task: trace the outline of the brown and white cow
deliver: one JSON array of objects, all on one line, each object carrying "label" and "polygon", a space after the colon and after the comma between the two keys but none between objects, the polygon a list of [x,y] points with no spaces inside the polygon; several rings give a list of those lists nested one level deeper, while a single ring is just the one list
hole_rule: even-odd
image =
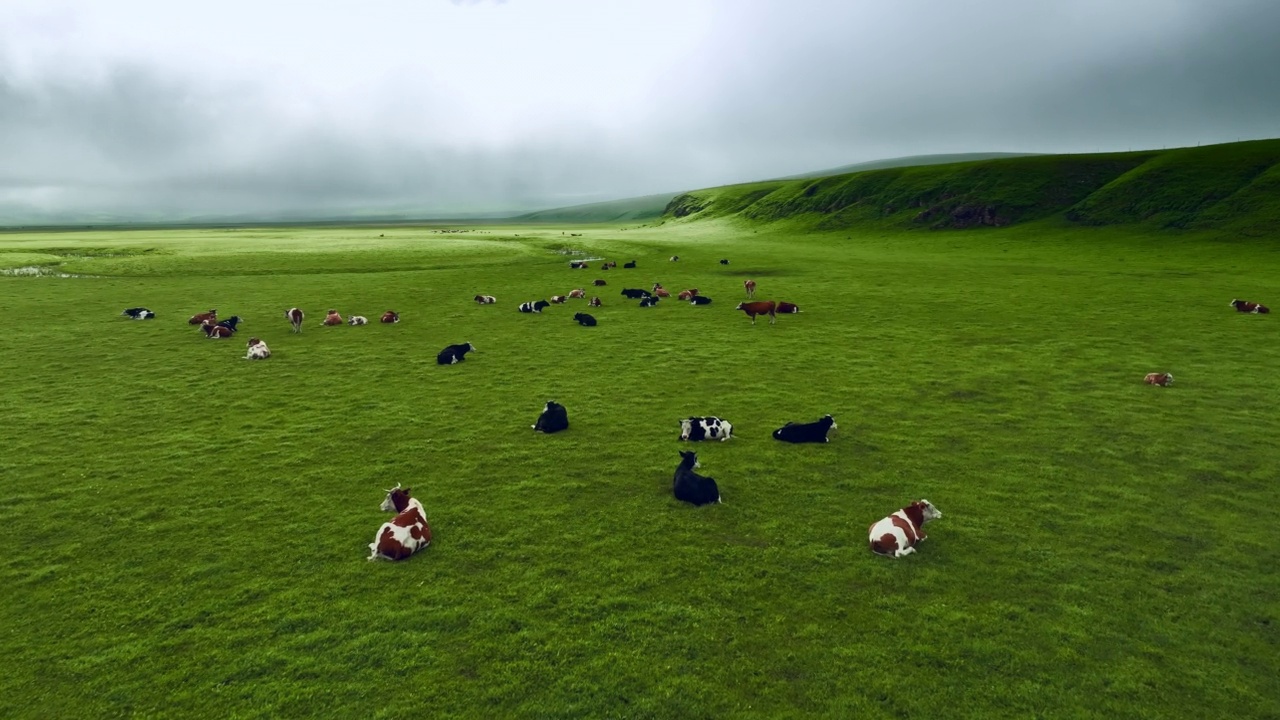
[{"label": "brown and white cow", "polygon": [[398,483],[396,487],[387,491],[387,495],[380,507],[381,511],[398,513],[395,517],[381,526],[376,534],[374,542],[369,544],[370,552],[369,561],[380,559],[401,560],[428,546],[432,540],[431,530],[425,516],[425,511],[420,501],[411,497],[409,488],[401,489]]},{"label": "brown and white cow", "polygon": [[678,293],[677,298],[682,301],[688,300],[693,297],[693,293],[689,290],[685,290]]},{"label": "brown and white cow", "polygon": [[392,310],[389,310],[380,317],[380,322],[386,324],[394,324],[399,322],[400,318],[398,313]]},{"label": "brown and white cow", "polygon": [[799,313],[800,311],[797,305],[787,302],[779,302],[775,311],[779,314],[792,314]]},{"label": "brown and white cow", "polygon": [[217,309],[212,309],[205,313],[200,313],[191,317],[188,322],[192,325],[202,325],[207,320],[214,324],[217,322]]},{"label": "brown and white cow", "polygon": [[342,325],[344,321],[340,314],[335,309],[330,309],[322,323],[323,325],[327,326]]},{"label": "brown and white cow", "polygon": [[1148,373],[1144,379],[1144,383],[1166,387],[1173,383],[1173,377],[1171,373]]},{"label": "brown and white cow", "polygon": [[553,304],[562,304],[567,301],[567,297],[563,295],[552,295],[550,298],[550,302]]},{"label": "brown and white cow", "polygon": [[756,281],[749,279],[744,280],[744,287],[748,298],[753,298],[755,293],[756,285]]},{"label": "brown and white cow", "polygon": [[924,523],[943,517],[941,513],[928,501],[923,499],[907,506],[876,522],[869,527],[869,535],[870,549],[877,554],[898,558],[915,552],[915,546],[928,537],[923,530]]},{"label": "brown and white cow", "polygon": [[246,356],[243,358],[252,360],[269,358],[271,354],[265,342],[256,337],[251,337],[248,342]]},{"label": "brown and white cow", "polygon": [[235,333],[231,328],[224,326],[215,324],[208,319],[201,324],[201,330],[205,333],[207,338],[212,339],[217,339],[230,338]]},{"label": "brown and white cow", "polygon": [[1239,312],[1243,313],[1264,314],[1271,312],[1267,306],[1244,300],[1233,299],[1230,304],[1233,307]]},{"label": "brown and white cow", "polygon": [[495,304],[497,299],[493,296],[487,295],[476,295],[474,299],[478,304]]},{"label": "brown and white cow", "polygon": [[590,307],[600,307],[602,303],[598,296],[593,296],[588,303]]},{"label": "brown and white cow", "polygon": [[303,311],[296,307],[295,307],[285,311],[284,315],[291,323],[294,333],[300,333],[304,315]]},{"label": "brown and white cow", "polygon": [[568,294],[568,298],[576,298],[580,299],[585,298],[585,290],[581,288],[577,288],[573,290]]},{"label": "brown and white cow", "polygon": [[666,289],[661,287],[657,287],[654,292],[654,296],[665,298],[670,298],[670,293]]},{"label": "brown and white cow", "polygon": [[757,315],[769,315],[771,324],[776,323],[776,303],[773,301],[755,301],[751,302],[740,303],[735,309],[742,310],[751,318],[753,326],[755,323]]}]

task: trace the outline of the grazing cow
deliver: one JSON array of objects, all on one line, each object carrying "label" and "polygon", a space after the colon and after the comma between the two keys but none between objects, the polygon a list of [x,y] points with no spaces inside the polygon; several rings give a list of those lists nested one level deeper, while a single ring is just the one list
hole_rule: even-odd
[{"label": "grazing cow", "polygon": [[540,301],[522,303],[519,307],[519,312],[524,313],[541,313],[543,308],[549,307],[550,303],[544,300],[538,300]]},{"label": "grazing cow", "polygon": [[943,516],[929,501],[923,499],[909,505],[874,523],[869,528],[870,549],[877,554],[897,558],[913,553],[916,546],[927,537],[923,530],[923,524]]},{"label": "grazing cow", "polygon": [[681,431],[680,436],[680,441],[698,441],[716,439],[723,441],[732,438],[732,424],[712,415],[706,417],[691,417],[680,420]]},{"label": "grazing cow", "polygon": [[476,295],[474,299],[478,304],[495,304],[497,299],[493,296],[487,295]]},{"label": "grazing cow", "polygon": [[340,325],[344,323],[343,319],[336,309],[330,309],[327,313],[326,318],[322,321],[322,325],[329,326],[333,326]]},{"label": "grazing cow", "polygon": [[706,305],[711,304],[712,300],[710,297],[698,295],[695,295],[689,299],[692,305]]},{"label": "grazing cow", "polygon": [[748,298],[753,298],[755,293],[756,285],[756,281],[749,279],[744,280],[744,287]]},{"label": "grazing cow", "polygon": [[677,262],[679,259],[679,255],[674,255],[676,256],[671,256],[669,260],[671,262]]},{"label": "grazing cow", "polygon": [[573,319],[582,326],[597,326],[597,321],[592,315],[584,313],[575,313]]},{"label": "grazing cow", "polygon": [[624,263],[624,269],[632,268],[636,268],[637,266],[636,261],[632,261]]},{"label": "grazing cow", "polygon": [[155,319],[155,313],[146,308],[140,307],[126,309],[122,313],[123,316],[127,316],[135,320]]},{"label": "grazing cow", "polygon": [[217,322],[217,309],[212,309],[206,313],[201,313],[191,317],[188,322],[192,325],[201,325],[207,320],[213,323]]},{"label": "grazing cow", "polygon": [[470,343],[450,345],[443,349],[437,356],[437,365],[449,365],[464,362],[466,353],[475,351],[474,346]]},{"label": "grazing cow", "polygon": [[567,301],[567,297],[563,295],[552,295],[549,301],[553,304],[562,304]]},{"label": "grazing cow", "polygon": [[353,326],[365,325],[368,324],[368,319],[364,316],[355,315],[348,318],[348,325]]},{"label": "grazing cow", "polygon": [[296,307],[295,307],[285,311],[284,315],[291,323],[294,333],[300,333],[304,315],[303,311]]},{"label": "grazing cow", "polygon": [[731,262],[727,259],[721,259],[718,264],[725,265],[729,265],[730,263]]},{"label": "grazing cow", "polygon": [[649,291],[642,289],[623,289],[620,294],[630,299],[635,299],[651,297],[651,293]]},{"label": "grazing cow", "polygon": [[536,431],[547,433],[553,433],[568,429],[569,423],[565,407],[553,401],[548,401],[543,411],[532,428]]},{"label": "grazing cow", "polygon": [[201,325],[201,330],[205,333],[207,338],[214,339],[230,338],[235,332],[227,327],[215,324],[207,320]]},{"label": "grazing cow", "polygon": [[585,298],[585,290],[581,288],[578,288],[571,291],[568,296],[570,298]]},{"label": "grazing cow", "polygon": [[602,279],[595,279],[592,285],[598,287],[607,285],[606,281]]},{"label": "grazing cow", "polygon": [[751,319],[753,325],[755,324],[757,315],[769,315],[771,324],[776,323],[776,303],[773,301],[756,301],[754,302],[740,303],[735,309],[743,310]]},{"label": "grazing cow", "polygon": [[661,298],[669,298],[671,293],[664,288],[658,287],[654,292],[655,296]]},{"label": "grazing cow", "polygon": [[388,311],[381,316],[380,321],[381,323],[390,324],[394,324],[399,322],[400,318],[398,313],[389,309]]},{"label": "grazing cow", "polygon": [[265,342],[256,337],[253,337],[248,340],[247,352],[244,358],[253,360],[270,358],[271,354]]},{"label": "grazing cow", "polygon": [[1268,314],[1270,311],[1268,307],[1260,304],[1244,300],[1233,299],[1230,304],[1233,307],[1239,312],[1243,313],[1264,314]]},{"label": "grazing cow", "polygon": [[375,541],[369,545],[371,553],[368,560],[380,559],[401,560],[428,546],[433,536],[425,515],[425,511],[420,501],[410,496],[411,488],[401,489],[398,483],[396,488],[387,491],[387,495],[380,507],[381,511],[397,513],[395,517],[381,526],[375,536]]},{"label": "grazing cow", "polygon": [[235,315],[217,323],[217,325],[228,328],[234,333],[238,330],[237,325],[244,320],[239,315]]},{"label": "grazing cow", "polygon": [[838,428],[832,416],[828,414],[816,422],[800,424],[790,422],[773,432],[773,437],[778,440],[793,443],[825,443],[829,442],[828,434],[830,430]]},{"label": "grazing cow", "polygon": [[797,305],[787,302],[779,302],[776,309],[776,313],[781,314],[792,314],[799,313],[800,311]]},{"label": "grazing cow", "polygon": [[673,495],[678,500],[698,506],[713,503],[721,503],[721,498],[717,484],[713,478],[700,475],[694,471],[700,466],[695,452],[680,451],[681,461],[675,472],[673,480]]},{"label": "grazing cow", "polygon": [[598,296],[593,296],[590,300],[588,304],[591,307],[599,307],[602,305],[601,300]]},{"label": "grazing cow", "polygon": [[651,296],[642,298],[639,304],[639,307],[652,307],[657,305],[660,298]]},{"label": "grazing cow", "polygon": [[1173,377],[1171,373],[1150,373],[1145,376],[1144,381],[1147,384],[1156,385],[1166,387],[1173,383]]}]

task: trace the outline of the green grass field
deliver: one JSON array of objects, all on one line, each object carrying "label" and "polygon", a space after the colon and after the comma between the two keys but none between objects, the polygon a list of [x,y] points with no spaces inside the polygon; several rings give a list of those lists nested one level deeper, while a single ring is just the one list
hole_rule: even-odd
[{"label": "green grass field", "polygon": [[[1270,517],[1280,456],[1278,316],[1237,315],[1226,303],[1237,296],[1279,306],[1280,255],[1274,243],[1122,227],[1075,228],[1055,220],[980,231],[802,231],[798,223],[752,225],[726,218],[642,228],[497,226],[452,235],[427,227],[0,234],[0,269],[40,264],[77,277],[0,276],[3,453],[0,457],[0,717],[335,717],[1007,717],[1280,717],[1280,531]],[[405,563],[366,563],[385,489],[401,482],[423,500],[437,538]],[[671,499],[680,416],[714,414],[735,423],[736,440],[694,446],[725,503],[697,509]],[[944,512],[917,554],[894,562],[867,551],[868,524],[922,496]],[[606,278],[596,329],[571,322],[582,301],[528,317],[515,305],[587,285]],[[754,327],[737,311],[744,276],[758,280],[760,297],[797,302],[804,312]],[[829,445],[788,446],[769,438],[774,427],[828,413],[840,424]],[[715,303],[638,309],[618,293],[657,282],[672,290],[696,286]],[[237,339],[210,342],[185,320],[210,307],[246,318]],[[328,307],[372,317],[396,308],[399,326],[319,327]],[[572,429],[552,437],[529,430],[548,398],[568,406]],[[569,271],[564,247],[639,265],[638,270]],[[437,367],[434,353],[459,341],[478,347],[463,365]],[[268,362],[241,361],[247,335],[263,337],[275,353]],[[309,315],[302,335],[291,335],[282,310],[297,304]],[[156,310],[159,319],[136,323],[118,315],[135,304]],[[1170,389],[1142,385],[1149,371],[1173,372]],[[475,306],[474,293],[496,294],[497,306]]]}]

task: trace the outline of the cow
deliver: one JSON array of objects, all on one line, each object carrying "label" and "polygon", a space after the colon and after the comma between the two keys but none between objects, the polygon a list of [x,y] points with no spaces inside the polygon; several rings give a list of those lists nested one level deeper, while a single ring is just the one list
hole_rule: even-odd
[{"label": "cow", "polygon": [[430,544],[432,535],[423,506],[419,500],[410,496],[411,488],[401,489],[398,483],[396,487],[387,491],[387,495],[380,507],[381,511],[397,513],[395,517],[381,526],[375,536],[375,541],[369,544],[370,552],[369,561],[378,559],[401,560],[409,557]]},{"label": "cow", "polygon": [[210,311],[192,316],[188,322],[192,325],[201,325],[207,320],[216,323],[217,319],[217,309],[211,309]]},{"label": "cow", "polygon": [[593,286],[598,287],[607,285],[606,281],[602,279],[595,279],[593,282]]},{"label": "cow", "polygon": [[1230,304],[1233,307],[1239,312],[1243,313],[1264,314],[1268,314],[1270,311],[1268,307],[1260,304],[1244,300],[1233,299]]},{"label": "cow", "polygon": [[681,461],[675,472],[673,480],[673,495],[678,500],[698,506],[713,503],[721,503],[721,498],[717,484],[713,478],[700,475],[694,471],[700,466],[695,452],[679,451]]},{"label": "cow", "polygon": [[819,420],[811,423],[799,424],[790,422],[773,432],[773,437],[778,440],[793,443],[829,443],[828,435],[830,430],[839,428],[829,413]]},{"label": "cow", "polygon": [[690,300],[694,295],[689,290],[685,290],[678,293],[677,298],[678,300],[685,301]]},{"label": "cow", "polygon": [[636,261],[632,260],[632,261],[624,263],[624,269],[634,268],[638,267]]},{"label": "cow", "polygon": [[244,358],[253,360],[270,358],[271,354],[265,342],[256,337],[249,338],[247,346],[247,352]]},{"label": "cow", "polygon": [[630,299],[636,299],[648,297],[652,297],[649,291],[642,289],[623,289],[620,294]]},{"label": "cow", "polygon": [[562,304],[567,301],[567,297],[563,295],[552,295],[550,298],[550,303],[555,304]]},{"label": "cow", "polygon": [[706,417],[691,417],[680,420],[681,431],[680,436],[680,441],[699,441],[712,439],[727,440],[732,437],[732,424],[712,415]]},{"label": "cow", "polygon": [[577,261],[570,261],[570,269],[579,269],[587,267],[587,265],[585,262]]},{"label": "cow", "polygon": [[600,307],[602,304],[601,299],[597,296],[593,296],[587,304],[591,307]]},{"label": "cow", "polygon": [[729,265],[730,263],[731,262],[727,259],[721,259],[718,264],[725,265]]},{"label": "cow", "polygon": [[690,305],[706,305],[711,304],[712,300],[710,297],[698,295],[694,295],[694,296],[690,298]]},{"label": "cow", "polygon": [[779,302],[776,309],[776,313],[781,314],[792,314],[799,313],[800,311],[797,305],[787,302]]},{"label": "cow", "polygon": [[380,322],[386,324],[395,324],[399,322],[400,318],[398,313],[392,310],[389,310],[380,317]]},{"label": "cow", "polygon": [[669,258],[670,263],[671,262],[675,262],[679,261],[679,257],[678,255],[674,255]]},{"label": "cow", "polygon": [[544,300],[538,300],[540,301],[522,303],[519,307],[519,312],[524,313],[541,313],[543,308],[549,307],[550,303]]},{"label": "cow", "polygon": [[553,401],[548,401],[543,411],[532,428],[536,431],[550,434],[567,429],[569,424],[565,407]]},{"label": "cow", "polygon": [[292,326],[294,333],[300,333],[304,315],[303,311],[296,307],[288,309],[284,313],[285,318],[289,320]]},{"label": "cow", "polygon": [[753,298],[755,293],[756,285],[756,281],[749,279],[744,280],[744,286],[747,298]]},{"label": "cow", "polygon": [[207,338],[212,339],[230,338],[235,332],[227,327],[215,324],[207,319],[201,326],[201,330],[205,333]]},{"label": "cow", "polygon": [[602,271],[606,271],[609,269],[609,265],[607,262],[602,264],[600,268]]},{"label": "cow", "polygon": [[896,558],[915,552],[915,546],[928,537],[923,530],[924,523],[943,517],[941,513],[928,501],[922,499],[907,506],[872,524],[868,529],[870,549],[876,554]]},{"label": "cow", "polygon": [[487,295],[476,295],[474,299],[478,304],[495,304],[497,299],[493,296]]},{"label": "cow", "polygon": [[597,325],[597,321],[592,315],[584,313],[575,313],[573,319],[581,325],[589,327]]},{"label": "cow", "polygon": [[618,267],[616,261],[610,261],[606,263],[606,267],[610,268],[614,268]]},{"label": "cow", "polygon": [[1156,385],[1166,387],[1172,384],[1174,379],[1171,373],[1150,373],[1145,376],[1144,381],[1147,384]]},{"label": "cow", "polygon": [[577,288],[573,290],[568,294],[568,298],[576,298],[580,299],[585,298],[585,290],[581,288]]},{"label": "cow", "polygon": [[136,307],[134,308],[128,308],[122,312],[122,316],[127,316],[135,320],[155,319],[155,313],[144,307]]},{"label": "cow", "polygon": [[660,298],[651,296],[649,297],[645,297],[640,300],[639,307],[652,307],[657,305]]},{"label": "cow", "polygon": [[770,318],[770,324],[776,323],[776,303],[773,301],[756,301],[752,302],[741,303],[734,309],[743,310],[750,317],[753,325],[756,324],[756,315],[768,315]]},{"label": "cow", "polygon": [[658,287],[654,292],[655,296],[661,298],[669,298],[671,293],[664,288]]},{"label": "cow", "polygon": [[238,314],[217,323],[219,326],[228,328],[233,332],[237,332],[239,323],[243,322],[243,320]]},{"label": "cow", "polygon": [[325,318],[322,322],[322,325],[329,326],[333,326],[340,325],[344,323],[343,319],[336,309],[329,309]]},{"label": "cow", "polygon": [[368,319],[364,316],[355,315],[349,317],[347,323],[351,326],[357,326],[364,325],[368,324]]},{"label": "cow", "polygon": [[475,351],[474,346],[470,343],[456,344],[448,346],[437,354],[437,365],[449,365],[464,362],[466,353]]}]

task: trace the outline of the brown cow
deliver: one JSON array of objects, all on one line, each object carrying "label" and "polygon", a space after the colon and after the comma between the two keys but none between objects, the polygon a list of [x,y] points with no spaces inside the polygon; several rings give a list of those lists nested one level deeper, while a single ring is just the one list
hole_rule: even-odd
[{"label": "brown cow", "polygon": [[753,298],[755,293],[756,286],[756,282],[750,279],[744,280],[744,287],[748,298]]},{"label": "brown cow", "polygon": [[569,298],[579,298],[577,299],[585,298],[585,292],[583,288],[578,288],[571,291],[568,295]]},{"label": "brown cow", "polygon": [[770,316],[770,324],[776,323],[776,303],[773,301],[756,301],[741,303],[734,309],[743,310],[751,319],[754,326],[757,316],[766,314]]},{"label": "brown cow", "polygon": [[1159,385],[1157,386],[1167,387],[1173,383],[1173,377],[1171,373],[1150,373],[1145,376],[1144,381],[1146,384]]},{"label": "brown cow", "polygon": [[593,296],[589,302],[589,306],[594,307],[600,307],[602,303],[598,296]]},{"label": "brown cow", "polygon": [[230,338],[235,332],[229,327],[217,325],[207,320],[201,324],[201,328],[209,339],[213,339]]},{"label": "brown cow", "polygon": [[212,309],[206,313],[202,313],[192,316],[189,320],[189,324],[194,325],[200,325],[207,320],[216,324],[217,320],[217,309]]},{"label": "brown cow", "polygon": [[323,325],[328,326],[343,325],[344,321],[340,314],[334,309],[328,310],[326,318],[322,322]]},{"label": "brown cow", "polygon": [[400,319],[398,313],[392,310],[389,310],[381,316],[380,321],[382,323],[391,324],[398,323]]}]

